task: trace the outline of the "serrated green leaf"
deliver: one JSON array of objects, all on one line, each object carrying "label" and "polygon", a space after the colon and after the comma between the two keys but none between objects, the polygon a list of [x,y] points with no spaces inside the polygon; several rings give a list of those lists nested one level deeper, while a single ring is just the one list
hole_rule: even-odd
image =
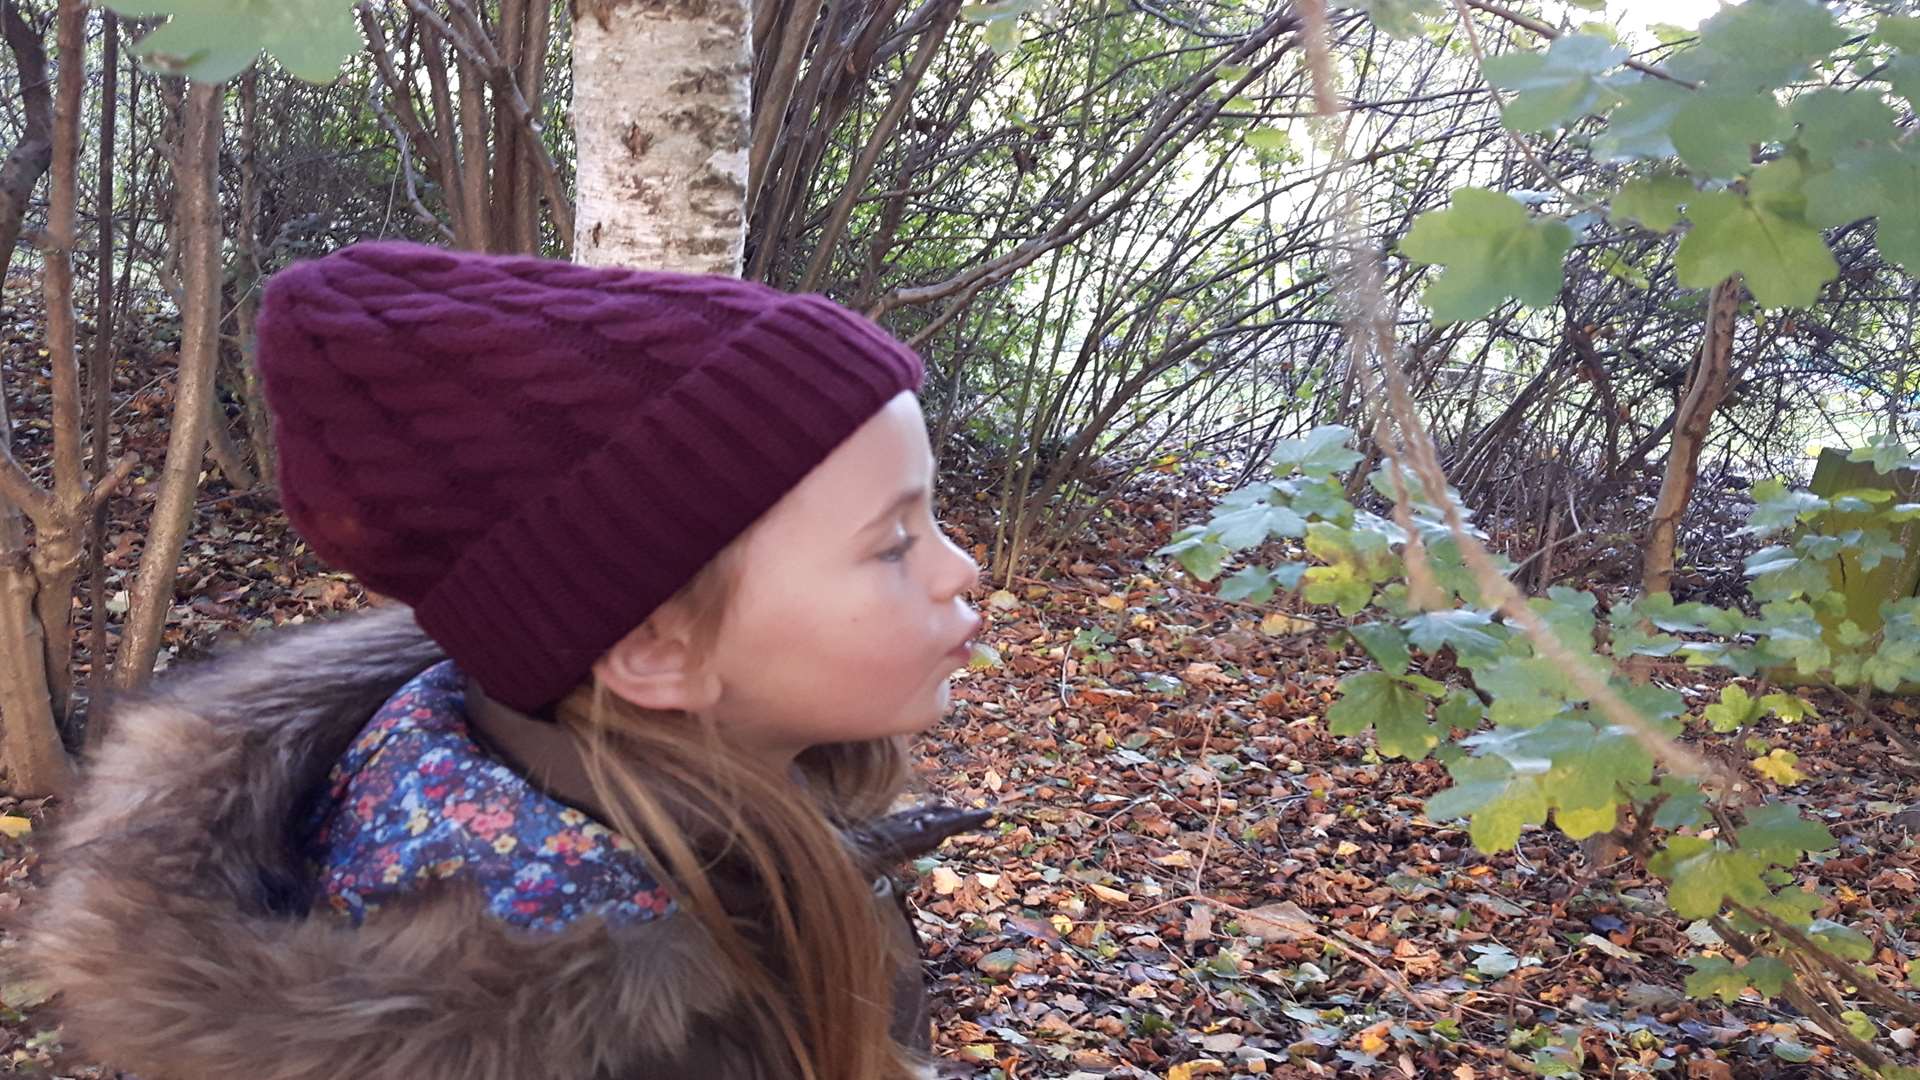
[{"label": "serrated green leaf", "polygon": [[1431,654],[1450,645],[1463,657],[1482,656],[1499,651],[1504,645],[1503,639],[1494,633],[1491,613],[1462,608],[1422,613],[1404,621],[1403,625],[1413,645]]},{"label": "serrated green leaf", "polygon": [[1909,147],[1881,147],[1848,153],[1836,161],[1832,168],[1810,177],[1805,186],[1807,220],[1818,227],[1836,227],[1870,216],[1876,217],[1875,240],[1881,255],[1910,273],[1920,271],[1920,157]]},{"label": "serrated green leaf", "polygon": [[1422,298],[1438,322],[1454,322],[1482,318],[1508,299],[1517,298],[1532,308],[1551,304],[1561,289],[1563,260],[1574,234],[1562,221],[1534,219],[1523,205],[1503,193],[1469,187],[1456,190],[1449,208],[1421,214],[1399,248],[1416,263],[1446,267],[1427,287]]},{"label": "serrated green leaf", "polygon": [[1610,803],[1601,806],[1574,808],[1557,807],[1553,813],[1554,821],[1569,839],[1580,840],[1612,829],[1617,822],[1617,807]]},{"label": "serrated green leaf", "polygon": [[1748,824],[1737,832],[1740,846],[1773,863],[1789,865],[1798,861],[1802,853],[1823,851],[1835,846],[1836,840],[1823,824],[1805,819],[1796,807],[1783,803],[1768,803],[1746,812]]},{"label": "serrated green leaf", "polygon": [[1300,537],[1305,535],[1307,521],[1290,508],[1263,502],[1256,502],[1249,505],[1217,511],[1211,521],[1210,526],[1219,542],[1231,550],[1242,550],[1263,544],[1272,537]]},{"label": "serrated green leaf", "polygon": [[1295,471],[1310,477],[1323,479],[1351,468],[1362,459],[1362,455],[1349,446],[1355,435],[1354,430],[1338,425],[1320,425],[1300,437],[1280,441],[1271,453],[1270,462],[1276,473],[1283,475]]},{"label": "serrated green leaf", "polygon": [[1255,150],[1273,152],[1284,150],[1291,144],[1290,136],[1282,129],[1269,126],[1262,126],[1249,129],[1242,135],[1242,141]]},{"label": "serrated green leaf", "polygon": [[1472,731],[1477,728],[1484,715],[1484,707],[1477,695],[1463,688],[1455,688],[1435,711],[1435,720],[1440,727]]},{"label": "serrated green leaf", "polygon": [[1632,221],[1650,230],[1663,233],[1672,229],[1680,219],[1678,208],[1688,202],[1697,190],[1684,176],[1661,175],[1633,180],[1624,185],[1611,201],[1609,219],[1617,225]]},{"label": "serrated green leaf", "polygon": [[1855,961],[1865,961],[1871,958],[1873,953],[1872,942],[1864,935],[1846,924],[1827,919],[1815,919],[1806,929],[1807,936],[1816,944],[1836,956]]},{"label": "serrated green leaf", "polygon": [[1763,866],[1752,854],[1720,847],[1712,841],[1686,836],[1673,836],[1648,865],[1652,871],[1670,882],[1669,903],[1683,919],[1707,918],[1718,914],[1726,901],[1753,902],[1765,899],[1769,894],[1760,877]]},{"label": "serrated green leaf", "polygon": [[1795,722],[1817,714],[1814,707],[1793,693],[1775,692],[1766,695],[1759,699],[1759,706],[1785,721]]},{"label": "serrated green leaf", "polygon": [[1742,274],[1757,303],[1771,307],[1795,307],[1813,304],[1824,284],[1837,276],[1838,268],[1819,230],[1806,223],[1801,188],[1805,168],[1791,157],[1769,162],[1754,171],[1746,193],[1708,192],[1696,196],[1687,213],[1694,224],[1676,252],[1675,265],[1679,283],[1690,288],[1708,288],[1736,273]]},{"label": "serrated green leaf", "polygon": [[1502,779],[1464,781],[1429,798],[1425,809],[1427,816],[1435,820],[1469,818],[1469,835],[1474,847],[1489,854],[1513,848],[1525,824],[1545,824],[1550,810],[1537,778],[1529,776],[1509,776]]},{"label": "serrated green leaf", "polygon": [[1276,583],[1271,572],[1264,567],[1248,566],[1222,581],[1217,592],[1222,599],[1255,603],[1263,603],[1272,598],[1276,591]]},{"label": "serrated green leaf", "polygon": [[1713,956],[1696,956],[1686,958],[1685,962],[1695,970],[1685,979],[1685,991],[1692,998],[1716,997],[1729,1004],[1737,1002],[1749,984],[1745,971],[1724,958]]},{"label": "serrated green leaf", "polygon": [[1771,90],[1793,83],[1805,75],[1813,63],[1823,59],[1845,39],[1845,32],[1825,7],[1810,0],[1750,0],[1737,6],[1726,6],[1700,26],[1698,45],[1672,58],[1666,66],[1674,75],[1719,88],[1746,90]]},{"label": "serrated green leaf", "polygon": [[1904,52],[1920,53],[1920,18],[1908,16],[1894,16],[1886,15],[1876,21],[1874,36],[1875,40],[1892,46]]},{"label": "serrated green leaf", "polygon": [[1382,672],[1365,672],[1345,678],[1339,685],[1341,697],[1326,713],[1329,732],[1342,736],[1355,736],[1373,726],[1381,751],[1387,755],[1417,760],[1422,757],[1439,741],[1427,719],[1425,701],[1392,676]]},{"label": "serrated green leaf", "polygon": [[1621,103],[1608,116],[1607,128],[1592,141],[1593,154],[1602,161],[1667,158],[1675,153],[1669,132],[1674,117],[1691,98],[1691,92],[1667,80],[1642,77],[1624,84],[1619,93]]},{"label": "serrated green leaf", "polygon": [[1155,554],[1169,554],[1175,557],[1190,574],[1202,581],[1210,581],[1217,577],[1231,552],[1223,546],[1200,535],[1172,543],[1158,550]]},{"label": "serrated green leaf", "polygon": [[1436,0],[1358,0],[1358,6],[1364,9],[1378,28],[1390,37],[1404,39],[1416,36],[1423,30],[1422,21],[1438,18],[1442,10]]},{"label": "serrated green leaf", "polygon": [[1626,56],[1625,50],[1596,35],[1582,33],[1560,36],[1543,52],[1517,51],[1485,58],[1482,72],[1493,86],[1518,93],[1502,110],[1502,123],[1511,130],[1529,132],[1552,130],[1600,109],[1613,98],[1613,93],[1597,76],[1618,65]]},{"label": "serrated green leaf", "polygon": [[1744,173],[1752,163],[1753,145],[1779,141],[1788,131],[1787,113],[1770,94],[1730,90],[1695,94],[1676,114],[1668,131],[1679,157],[1692,170],[1710,178],[1731,179]]},{"label": "serrated green leaf", "polygon": [[1704,709],[1704,716],[1714,732],[1725,733],[1736,731],[1759,719],[1761,712],[1759,706],[1741,686],[1731,684],[1724,688],[1718,702]]},{"label": "serrated green leaf", "polygon": [[1795,98],[1790,114],[1800,128],[1798,141],[1816,163],[1828,162],[1846,151],[1891,143],[1898,133],[1895,127],[1897,116],[1870,83],[1850,92],[1822,88]]},{"label": "serrated green leaf", "polygon": [[1399,628],[1389,623],[1372,623],[1349,627],[1349,632],[1387,673],[1397,675],[1405,672],[1410,664],[1411,656],[1406,636]]}]

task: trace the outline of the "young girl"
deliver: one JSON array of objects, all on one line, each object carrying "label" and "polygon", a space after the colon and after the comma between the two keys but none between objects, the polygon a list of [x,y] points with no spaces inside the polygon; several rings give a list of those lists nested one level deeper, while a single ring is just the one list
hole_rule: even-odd
[{"label": "young girl", "polygon": [[278,273],[263,298],[259,360],[277,435],[288,518],[319,555],[399,604],[297,630],[165,677],[142,700],[125,702],[61,828],[30,949],[61,997],[69,1046],[150,1080],[598,1080],[781,1078],[869,1080],[925,1075],[928,1027],[915,938],[887,871],[987,815],[937,806],[886,816],[906,777],[902,738],[937,722],[981,620],[965,598],[979,571],[932,518],[932,462],[918,401],[922,362],[873,323],[816,295],[795,296],[730,278],[605,269],[383,242],[357,245]]}]

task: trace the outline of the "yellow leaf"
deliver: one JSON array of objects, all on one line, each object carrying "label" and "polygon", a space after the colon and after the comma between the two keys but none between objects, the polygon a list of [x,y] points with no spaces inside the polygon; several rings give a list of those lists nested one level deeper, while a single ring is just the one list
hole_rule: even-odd
[{"label": "yellow leaf", "polygon": [[29,819],[13,815],[0,815],[0,833],[12,838],[17,838],[32,832],[32,825]]},{"label": "yellow leaf", "polygon": [[1282,613],[1275,612],[1267,615],[1260,624],[1261,631],[1269,636],[1278,636],[1304,633],[1317,629],[1316,623]]},{"label": "yellow leaf", "polygon": [[1797,754],[1787,750],[1776,748],[1768,755],[1754,759],[1752,765],[1755,771],[1781,785],[1785,786],[1797,783],[1805,779],[1805,775],[1795,768],[1798,759]]},{"label": "yellow leaf", "polygon": [[976,1062],[995,1062],[995,1046],[990,1043],[977,1043],[963,1046],[958,1054],[964,1059]]},{"label": "yellow leaf", "polygon": [[1127,892],[1099,884],[1090,883],[1089,888],[1097,897],[1111,903],[1124,903],[1129,902],[1131,898]]},{"label": "yellow leaf", "polygon": [[1377,1055],[1383,1051],[1389,1046],[1389,1042],[1375,1031],[1369,1031],[1362,1034],[1361,1045],[1362,1051],[1369,1055]]},{"label": "yellow leaf", "polygon": [[989,606],[998,610],[1008,610],[1019,606],[1020,601],[1014,594],[1007,590],[1001,589],[990,595],[986,601]]},{"label": "yellow leaf", "polygon": [[1228,1069],[1223,1063],[1217,1060],[1205,1058],[1173,1065],[1167,1076],[1167,1080],[1190,1080],[1201,1077],[1228,1075]]},{"label": "yellow leaf", "polygon": [[1116,594],[1108,594],[1097,599],[1096,603],[1100,606],[1109,610],[1117,612],[1125,609],[1126,603],[1124,596]]},{"label": "yellow leaf", "polygon": [[1183,850],[1177,850],[1155,858],[1152,861],[1159,865],[1180,868],[1186,868],[1192,866],[1192,856],[1190,852]]},{"label": "yellow leaf", "polygon": [[1359,846],[1349,841],[1341,841],[1336,848],[1336,855],[1340,857],[1345,857],[1350,856],[1356,853],[1360,850]]},{"label": "yellow leaf", "polygon": [[989,670],[999,667],[1001,663],[1001,657],[998,651],[992,647],[983,643],[976,642],[972,645],[967,666],[968,670],[973,671]]}]

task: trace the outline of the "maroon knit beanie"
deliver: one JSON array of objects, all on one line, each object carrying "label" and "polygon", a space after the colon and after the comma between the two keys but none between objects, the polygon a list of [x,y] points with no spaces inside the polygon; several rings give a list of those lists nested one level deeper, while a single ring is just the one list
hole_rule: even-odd
[{"label": "maroon knit beanie", "polygon": [[795,295],[725,276],[589,267],[540,258],[462,253],[402,242],[360,243],[278,272],[266,286],[259,322],[258,361],[278,440],[280,486],[290,521],[317,553],[374,589],[411,605],[420,626],[497,700],[529,712],[551,703],[583,679],[596,659],[642,621],[894,396],[922,386],[922,360],[874,323],[817,294]]}]

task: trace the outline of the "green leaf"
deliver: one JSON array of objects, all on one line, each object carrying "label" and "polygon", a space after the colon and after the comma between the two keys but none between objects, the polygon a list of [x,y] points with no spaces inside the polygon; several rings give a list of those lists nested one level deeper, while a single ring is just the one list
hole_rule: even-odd
[{"label": "green leaf", "polygon": [[1816,1056],[1814,1051],[1797,1043],[1781,1040],[1770,1044],[1771,1052],[1780,1059],[1792,1063],[1804,1063],[1812,1060]]},{"label": "green leaf", "polygon": [[1877,21],[1873,38],[1879,42],[1890,45],[1904,52],[1920,53],[1920,18],[1908,16],[1881,16]]},{"label": "green leaf", "polygon": [[1761,713],[1758,703],[1752,700],[1746,691],[1739,686],[1729,684],[1723,691],[1717,704],[1709,705],[1704,711],[1704,716],[1716,733],[1727,733],[1736,731],[1759,719]]},{"label": "green leaf", "polygon": [[1602,161],[1668,158],[1675,153],[1669,130],[1674,118],[1693,96],[1691,92],[1667,80],[1644,77],[1628,83],[1620,91],[1621,104],[1609,114],[1607,128],[1593,140],[1592,151]]},{"label": "green leaf", "polygon": [[1753,145],[1778,141],[1788,132],[1787,113],[1770,94],[1733,91],[1696,93],[1676,114],[1669,130],[1678,155],[1692,170],[1710,177],[1726,179],[1742,175],[1752,163]]},{"label": "green leaf", "polygon": [[1777,478],[1771,478],[1755,483],[1751,491],[1754,504],[1743,533],[1763,535],[1790,527],[1807,515],[1827,509],[1828,503],[1824,498],[1807,491],[1789,489],[1783,481]]},{"label": "green leaf", "polygon": [[1228,549],[1218,543],[1197,535],[1192,537],[1176,541],[1158,550],[1155,554],[1169,554],[1174,556],[1188,572],[1201,581],[1210,581],[1217,577],[1230,553]]},{"label": "green leaf", "polygon": [[329,0],[155,0],[109,5],[126,15],[171,15],[168,22],[142,39],[135,50],[157,69],[210,83],[227,81],[245,70],[263,50],[273,55],[290,74],[310,82],[327,83],[337,78],[346,59],[363,46],[350,4]]},{"label": "green leaf", "polygon": [[1893,110],[1868,83],[1850,93],[1823,87],[1794,99],[1791,118],[1800,126],[1799,143],[1816,163],[1829,162],[1843,152],[1865,146],[1891,143],[1898,133],[1894,126],[1897,118]]},{"label": "green leaf", "polygon": [[1748,824],[1737,833],[1740,846],[1775,864],[1790,865],[1798,861],[1801,853],[1822,851],[1832,848],[1837,842],[1824,825],[1802,818],[1797,807],[1784,803],[1768,803],[1746,812]]},{"label": "green leaf", "polygon": [[1422,33],[1422,21],[1437,18],[1441,13],[1441,6],[1434,0],[1359,0],[1358,6],[1366,10],[1376,27],[1389,36],[1398,39],[1410,38]]},{"label": "green leaf", "polygon": [[1502,649],[1504,641],[1488,631],[1493,626],[1491,613],[1469,609],[1449,609],[1421,614],[1404,621],[1403,625],[1414,645],[1426,652],[1433,653],[1451,644],[1461,656],[1487,655]]},{"label": "green leaf", "polygon": [[1807,936],[1816,944],[1836,956],[1855,961],[1867,961],[1873,956],[1872,942],[1864,935],[1843,923],[1826,919],[1816,919],[1807,928]]},{"label": "green leaf", "polygon": [[1232,550],[1242,550],[1264,544],[1271,536],[1303,537],[1308,523],[1290,508],[1262,502],[1255,502],[1244,506],[1217,511],[1209,524],[1221,544]]},{"label": "green leaf", "polygon": [[1427,801],[1424,812],[1432,820],[1470,819],[1469,834],[1476,849],[1489,853],[1510,849],[1517,841],[1524,824],[1545,824],[1549,808],[1537,777],[1513,775],[1511,766],[1499,759],[1469,758],[1452,768],[1457,786],[1439,792]]},{"label": "green leaf", "polygon": [[1341,698],[1326,713],[1329,731],[1335,735],[1350,736],[1361,734],[1370,726],[1374,728],[1381,751],[1388,755],[1416,760],[1425,756],[1439,739],[1427,720],[1425,700],[1385,672],[1364,672],[1347,678],[1340,683]]},{"label": "green leaf", "polygon": [[1247,145],[1258,151],[1276,152],[1286,150],[1291,144],[1290,136],[1284,129],[1268,126],[1261,126],[1248,129],[1241,138]]},{"label": "green leaf", "polygon": [[1749,0],[1737,6],[1726,6],[1700,26],[1700,43],[1670,60],[1666,66],[1674,75],[1720,88],[1744,90],[1772,90],[1797,81],[1845,39],[1845,32],[1825,7],[1810,0]]},{"label": "green leaf", "polygon": [[1396,675],[1406,672],[1411,658],[1406,636],[1399,628],[1389,623],[1371,623],[1350,627],[1349,632],[1387,673]]},{"label": "green leaf", "polygon": [[1523,132],[1550,131],[1598,110],[1614,96],[1597,76],[1620,64],[1627,52],[1600,36],[1582,33],[1557,37],[1545,52],[1517,51],[1485,58],[1482,72],[1493,86],[1518,93],[1503,109],[1502,122],[1508,129]]},{"label": "green leaf", "polygon": [[1920,155],[1906,147],[1882,147],[1848,153],[1829,170],[1812,176],[1805,186],[1806,220],[1819,227],[1836,227],[1870,216],[1876,217],[1875,240],[1881,255],[1910,273],[1920,271]]},{"label": "green leaf", "polygon": [[1809,306],[1818,298],[1821,287],[1836,276],[1839,270],[1819,230],[1806,223],[1801,188],[1805,168],[1791,157],[1777,159],[1755,170],[1744,195],[1724,191],[1701,193],[1688,207],[1693,226],[1674,255],[1678,281],[1688,288],[1709,288],[1735,273],[1743,274],[1756,302],[1769,307]]},{"label": "green leaf", "polygon": [[1303,576],[1304,584],[1301,595],[1308,603],[1333,605],[1342,615],[1350,617],[1362,611],[1373,597],[1373,586],[1356,575],[1352,567],[1343,565],[1309,567]]},{"label": "green leaf", "polygon": [[1744,968],[1735,967],[1728,959],[1712,956],[1696,956],[1686,958],[1685,962],[1695,970],[1685,981],[1685,992],[1692,998],[1716,997],[1729,1004],[1737,1002],[1749,984]]},{"label": "green leaf", "polygon": [[1573,240],[1573,233],[1562,221],[1536,221],[1522,204],[1502,193],[1470,187],[1456,190],[1449,208],[1420,214],[1399,248],[1416,263],[1445,266],[1445,270],[1427,287],[1422,297],[1437,322],[1455,322],[1483,317],[1510,298],[1517,298],[1530,307],[1546,307],[1559,295],[1562,279],[1562,261]]},{"label": "green leaf", "polygon": [[1786,722],[1795,722],[1817,714],[1813,706],[1793,693],[1775,692],[1766,695],[1759,699],[1760,706]]},{"label": "green leaf", "polygon": [[1337,425],[1322,425],[1312,429],[1300,438],[1283,440],[1276,445],[1269,460],[1276,473],[1283,475],[1295,470],[1305,476],[1323,479],[1351,468],[1362,459],[1362,455],[1349,447],[1355,433],[1351,429]]},{"label": "green leaf", "polygon": [[1765,899],[1769,893],[1760,878],[1762,866],[1752,854],[1720,847],[1711,841],[1689,836],[1673,836],[1648,865],[1654,873],[1670,881],[1669,901],[1675,912],[1685,919],[1707,918],[1719,913],[1725,901],[1752,902]]},{"label": "green leaf", "polygon": [[1545,659],[1507,656],[1474,668],[1475,683],[1494,699],[1490,715],[1498,726],[1534,727],[1561,713],[1575,693],[1564,669]]},{"label": "green leaf", "polygon": [[1277,590],[1274,576],[1270,570],[1255,566],[1247,566],[1221,582],[1217,593],[1222,599],[1255,603],[1263,603],[1272,598]]},{"label": "green leaf", "polygon": [[1609,220],[1618,225],[1633,221],[1652,231],[1664,233],[1672,229],[1680,219],[1678,208],[1688,202],[1697,191],[1692,183],[1684,177],[1672,175],[1658,175],[1627,182],[1611,200]]},{"label": "green leaf", "polygon": [[1484,715],[1484,707],[1476,694],[1463,688],[1455,688],[1435,711],[1435,720],[1441,728],[1455,728],[1470,732],[1477,728]]}]

